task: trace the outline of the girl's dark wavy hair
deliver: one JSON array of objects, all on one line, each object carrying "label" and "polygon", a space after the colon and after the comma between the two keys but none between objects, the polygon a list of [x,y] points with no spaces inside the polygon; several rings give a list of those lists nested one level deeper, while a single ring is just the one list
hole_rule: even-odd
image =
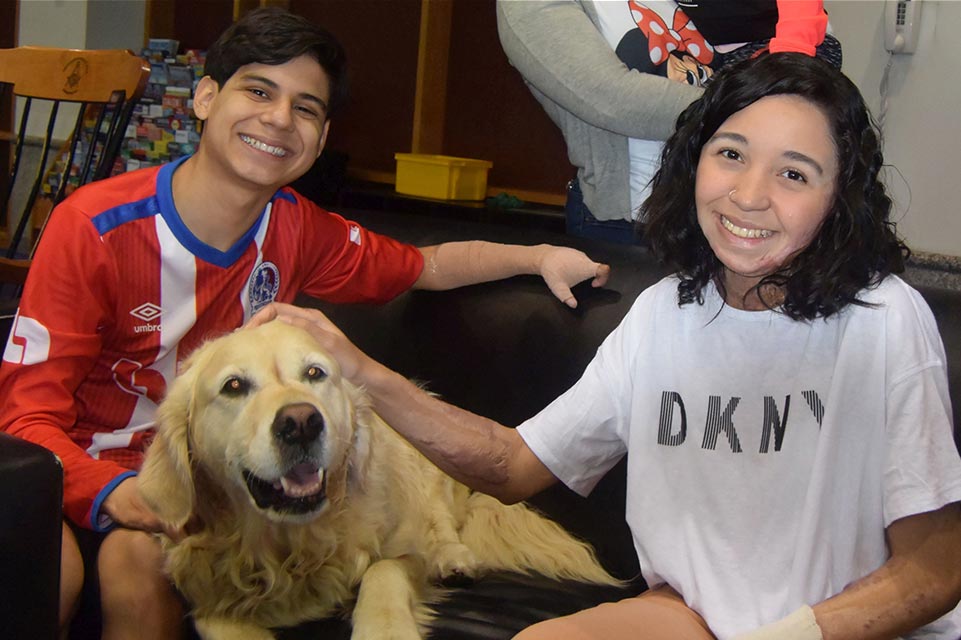
[{"label": "girl's dark wavy hair", "polygon": [[784,268],[763,278],[756,290],[763,292],[768,284],[782,288],[786,295],[779,311],[796,320],[831,316],[850,304],[863,305],[857,295],[863,288],[875,286],[889,274],[902,272],[909,252],[889,218],[892,204],[878,175],[883,163],[879,132],[856,86],[839,71],[822,60],[797,53],[766,54],[726,67],[714,77],[704,94],[679,116],[675,130],[662,151],[660,167],[653,179],[651,195],[642,206],[640,219],[646,220],[644,231],[656,256],[677,270],[679,303],[703,302],[703,288],[712,280],[720,284],[723,267],[711,249],[698,224],[694,197],[696,172],[702,148],[729,117],[767,95],[797,95],[817,105],[829,120],[838,158],[839,173],[829,213],[813,241]]},{"label": "girl's dark wavy hair", "polygon": [[221,87],[243,66],[256,63],[271,65],[280,65],[303,55],[308,55],[318,62],[326,74],[330,84],[330,94],[327,108],[328,116],[346,101],[347,91],[346,54],[341,44],[330,32],[300,16],[278,7],[266,7],[252,10],[224,31],[207,51],[204,73],[209,76]]}]

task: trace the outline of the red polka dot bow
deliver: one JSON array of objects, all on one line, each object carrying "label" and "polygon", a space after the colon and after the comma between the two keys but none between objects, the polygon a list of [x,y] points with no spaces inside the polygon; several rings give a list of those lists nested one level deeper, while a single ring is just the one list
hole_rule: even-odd
[{"label": "red polka dot bow", "polygon": [[673,50],[685,52],[703,64],[709,64],[713,59],[714,51],[687,15],[679,8],[675,10],[672,27],[668,27],[658,13],[634,0],[628,1],[632,16],[639,29],[647,36],[651,61],[656,65],[663,64]]}]

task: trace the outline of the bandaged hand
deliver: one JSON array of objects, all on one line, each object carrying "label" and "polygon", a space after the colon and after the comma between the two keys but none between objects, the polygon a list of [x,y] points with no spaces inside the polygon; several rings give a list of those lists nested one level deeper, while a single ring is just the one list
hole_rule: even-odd
[{"label": "bandaged hand", "polygon": [[557,298],[572,308],[576,308],[577,302],[571,290],[573,286],[587,279],[592,279],[591,286],[600,287],[607,283],[611,268],[607,265],[595,262],[582,252],[571,248],[548,245],[544,245],[540,263],[540,274],[551,291]]},{"label": "bandaged hand", "polygon": [[461,241],[420,248],[424,256],[424,269],[412,288],[432,290],[444,290],[521,275],[540,275],[554,295],[565,304],[574,309],[578,304],[571,290],[574,285],[591,278],[593,287],[601,287],[606,283],[610,272],[610,267],[592,260],[581,251],[570,248],[544,244],[533,246],[505,244],[481,241]]},{"label": "bandaged hand", "polygon": [[733,640],[823,640],[822,632],[818,625],[813,611],[810,606],[806,605],[780,620],[769,624],[747,633],[736,636]]}]

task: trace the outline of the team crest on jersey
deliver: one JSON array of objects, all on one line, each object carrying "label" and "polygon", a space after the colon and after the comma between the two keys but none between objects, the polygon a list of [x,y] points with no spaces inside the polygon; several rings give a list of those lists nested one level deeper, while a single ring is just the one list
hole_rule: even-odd
[{"label": "team crest on jersey", "polygon": [[273,262],[263,262],[253,271],[248,284],[248,299],[252,315],[274,300],[279,290],[280,282],[279,270]]}]

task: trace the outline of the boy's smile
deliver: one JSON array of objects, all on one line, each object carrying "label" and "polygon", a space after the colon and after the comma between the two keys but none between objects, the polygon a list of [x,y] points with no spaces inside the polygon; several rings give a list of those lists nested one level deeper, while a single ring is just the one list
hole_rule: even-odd
[{"label": "boy's smile", "polygon": [[213,179],[222,178],[231,183],[241,183],[270,193],[303,175],[312,165],[323,149],[329,125],[327,115],[330,87],[326,73],[314,59],[305,55],[279,65],[251,64],[241,67],[220,88],[210,77],[205,77],[198,86],[194,103],[195,113],[205,122],[201,148],[209,167],[221,174]]}]

